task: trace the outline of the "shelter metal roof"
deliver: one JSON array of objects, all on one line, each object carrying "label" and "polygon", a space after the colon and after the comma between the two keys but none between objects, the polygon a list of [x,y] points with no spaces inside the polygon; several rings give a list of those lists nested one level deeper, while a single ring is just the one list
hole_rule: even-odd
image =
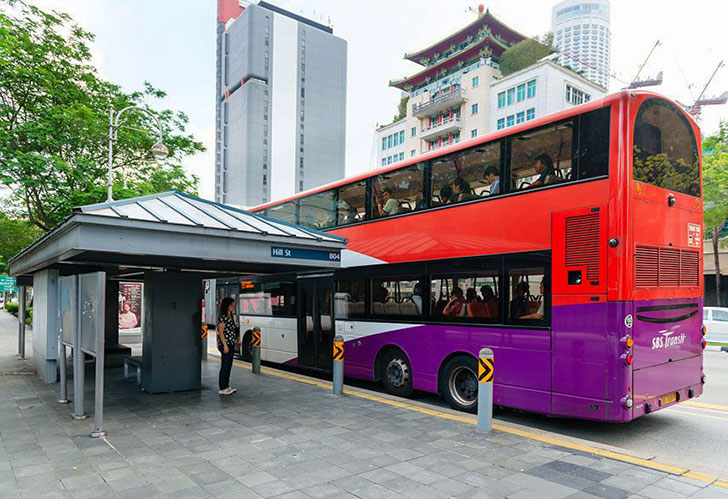
[{"label": "shelter metal roof", "polygon": [[[62,223],[10,260],[10,273],[17,276],[28,275],[44,268],[74,269],[67,273],[74,273],[80,266],[85,269],[103,267],[108,273],[132,268],[177,268],[210,272],[243,273],[279,272],[304,268],[339,267],[337,258],[325,259],[328,251],[336,253],[345,248],[346,238],[292,224],[175,191],[79,207]],[[273,247],[298,250],[285,258],[275,257]]]}]

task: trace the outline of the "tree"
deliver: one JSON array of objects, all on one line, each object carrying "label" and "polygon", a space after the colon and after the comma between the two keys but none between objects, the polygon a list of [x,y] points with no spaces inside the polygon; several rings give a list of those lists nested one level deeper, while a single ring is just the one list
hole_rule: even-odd
[{"label": "tree", "polygon": [[725,228],[728,217],[728,123],[721,121],[718,133],[705,139],[703,146],[704,151],[708,151],[703,158],[703,180],[704,224],[706,233],[711,233],[716,273],[716,300],[717,306],[722,306],[721,291],[721,272],[719,258],[720,233]]},{"label": "tree", "polygon": [[[74,23],[69,15],[56,12],[48,13],[18,0],[11,1],[0,14],[0,165],[0,182],[13,192],[11,201],[24,212],[23,218],[46,232],[72,212],[73,207],[105,200],[108,145],[109,107],[113,105],[118,110],[129,105],[141,106],[152,111],[149,100],[165,98],[165,93],[146,82],[143,90],[127,93],[117,85],[100,78],[92,64],[89,46],[95,36]],[[155,163],[149,150],[156,140],[154,128],[144,113],[129,113],[114,146],[114,166],[113,187],[115,199],[174,189],[196,193],[198,179],[185,173],[179,164],[182,158],[204,150],[204,146],[184,130],[189,120],[184,113],[170,110],[155,111],[161,124],[164,142],[170,153],[167,162]]]},{"label": "tree", "polygon": [[499,61],[501,73],[504,77],[508,75],[533,64],[553,52],[552,41],[553,43],[553,33],[547,33],[543,38],[543,42],[537,38],[528,38],[505,50],[502,54]]},{"label": "tree", "polygon": [[396,113],[393,118],[393,122],[398,121],[406,117],[407,113],[407,105],[411,96],[407,95],[402,97],[398,105],[397,115]]},{"label": "tree", "polygon": [[0,212],[0,274],[7,274],[8,270],[8,260],[23,249],[31,244],[42,235],[42,231],[28,222],[21,220],[15,220]]}]

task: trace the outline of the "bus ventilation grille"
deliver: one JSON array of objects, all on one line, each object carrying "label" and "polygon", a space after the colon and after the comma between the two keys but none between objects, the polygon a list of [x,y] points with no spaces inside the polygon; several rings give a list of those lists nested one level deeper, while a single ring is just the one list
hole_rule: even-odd
[{"label": "bus ventilation grille", "polygon": [[566,267],[572,267],[577,266],[586,267],[586,277],[588,281],[598,281],[600,272],[599,245],[600,240],[599,213],[593,213],[586,215],[567,217],[565,223],[566,238],[565,245],[565,263]]},{"label": "bus ventilation grille", "polygon": [[637,246],[635,256],[635,281],[636,287],[695,287],[699,285],[699,257],[698,252],[689,250],[681,250],[673,248],[659,247]]}]

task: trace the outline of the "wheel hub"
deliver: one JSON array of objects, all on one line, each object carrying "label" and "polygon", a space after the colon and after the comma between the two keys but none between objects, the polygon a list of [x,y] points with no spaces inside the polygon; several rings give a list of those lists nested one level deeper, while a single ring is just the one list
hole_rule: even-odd
[{"label": "wheel hub", "polygon": [[478,383],[475,373],[469,367],[459,366],[451,371],[448,381],[449,389],[450,393],[457,403],[463,406],[471,406],[477,401],[478,389]]},{"label": "wheel hub", "polygon": [[405,386],[409,383],[410,371],[408,364],[404,359],[396,358],[390,361],[386,370],[387,382],[394,387],[401,388]]}]

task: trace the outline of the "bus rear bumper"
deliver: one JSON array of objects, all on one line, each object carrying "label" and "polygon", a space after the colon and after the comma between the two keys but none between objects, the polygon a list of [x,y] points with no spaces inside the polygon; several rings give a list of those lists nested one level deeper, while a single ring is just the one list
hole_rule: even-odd
[{"label": "bus rear bumper", "polygon": [[[699,396],[703,393],[702,372],[702,356],[693,357],[646,368],[635,370],[633,374],[634,386],[634,403],[632,419],[642,416]],[[676,386],[676,381],[681,381],[681,386]]]}]

